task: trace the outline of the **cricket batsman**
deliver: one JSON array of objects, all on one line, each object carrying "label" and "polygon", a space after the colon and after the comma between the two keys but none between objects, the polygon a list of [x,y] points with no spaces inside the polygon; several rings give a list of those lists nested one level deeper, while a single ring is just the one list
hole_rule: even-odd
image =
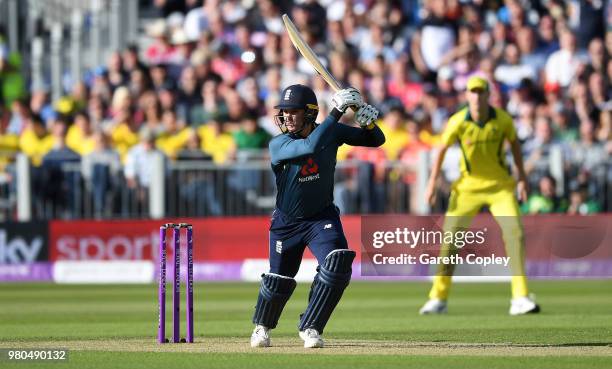
[{"label": "cricket batsman", "polygon": [[[460,146],[462,154],[460,179],[453,183],[444,225],[445,231],[455,231],[469,227],[471,221],[483,206],[487,206],[501,228],[507,256],[510,257],[512,297],[509,315],[519,315],[539,312],[540,308],[528,295],[527,280],[524,269],[524,255],[523,232],[519,214],[519,207],[515,194],[515,187],[522,202],[527,198],[527,184],[520,147],[511,117],[502,109],[492,107],[488,104],[489,94],[489,85],[486,79],[475,76],[468,80],[465,92],[468,106],[460,110],[450,118],[442,138],[442,146],[435,161],[426,192],[426,198],[432,206],[435,201],[435,186],[447,149],[456,143]],[[420,314],[442,314],[447,312],[447,303],[452,275],[452,266],[444,266],[434,277],[429,299],[420,310]],[[518,174],[518,181],[514,180],[505,162],[504,141],[509,142]],[[442,245],[441,254],[452,252],[453,245]]]},{"label": "cricket batsman", "polygon": [[[328,321],[350,280],[355,252],[349,249],[341,224],[338,209],[333,202],[334,174],[338,147],[342,145],[377,147],[385,142],[384,134],[375,123],[379,113],[373,106],[364,103],[360,92],[352,87],[335,92],[331,100],[333,108],[328,117],[319,125],[315,121],[319,111],[316,95],[309,87],[300,84],[287,87],[282,93],[280,103],[275,107],[279,112],[274,119],[283,133],[273,138],[269,144],[271,166],[275,176],[277,189],[276,207],[272,215],[269,231],[269,272],[262,275],[261,285],[252,321],[256,325],[251,337],[251,347],[267,347],[271,345],[269,332],[276,327],[283,309],[296,287],[295,277],[300,266],[304,250],[307,245],[318,261],[317,273],[311,287],[308,304],[298,323],[299,334],[306,348],[321,348],[324,343],[321,336]],[[358,109],[355,115],[355,120],[361,128],[351,127],[337,122],[348,108]]]}]

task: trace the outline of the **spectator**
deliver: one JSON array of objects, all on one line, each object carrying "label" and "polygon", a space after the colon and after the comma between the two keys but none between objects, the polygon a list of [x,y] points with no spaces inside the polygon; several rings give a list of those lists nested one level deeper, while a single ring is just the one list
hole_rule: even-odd
[{"label": "spectator", "polygon": [[55,145],[55,138],[48,133],[40,116],[35,115],[28,118],[26,122],[25,127],[19,138],[19,145],[20,149],[29,159],[32,165],[36,167],[41,166],[43,158]]},{"label": "spectator", "polygon": [[390,95],[396,97],[401,100],[405,108],[411,110],[415,108],[421,100],[423,95],[423,91],[422,84],[411,81],[406,73],[407,69],[407,63],[405,59],[399,58],[394,61],[391,65],[391,77],[387,83],[387,89]]},{"label": "spectator", "polygon": [[579,48],[586,48],[591,40],[604,32],[604,6],[605,2],[599,1],[584,1],[575,0],[568,2],[571,10],[568,15],[568,25],[576,35]]},{"label": "spectator", "polygon": [[[15,100],[23,98],[26,96],[25,81],[23,77],[19,71],[20,67],[19,63],[20,57],[10,58],[8,47],[0,39],[0,104],[3,103],[6,107],[10,107]],[[14,56],[18,56],[17,54],[13,54]]]},{"label": "spectator", "polygon": [[79,176],[79,172],[74,171],[74,169],[66,168],[64,165],[68,163],[80,163],[80,156],[75,152],[66,146],[66,130],[67,125],[65,120],[58,120],[52,125],[53,148],[43,157],[41,167],[44,186],[42,198],[44,202],[53,203],[55,210],[52,215],[56,217],[67,217],[71,218],[77,216],[76,211],[76,200]]},{"label": "spectator", "polygon": [[208,123],[213,120],[217,120],[224,121],[228,119],[228,108],[224,100],[220,94],[219,89],[221,82],[218,78],[211,77],[204,81],[201,89],[202,103],[198,106],[194,106],[190,111],[192,125],[197,126],[195,127]]},{"label": "spectator", "polygon": [[227,118],[226,122],[229,130],[233,131],[233,130],[237,129],[246,111],[246,107],[244,102],[236,90],[231,89],[226,92],[224,97],[225,103],[227,107]]},{"label": "spectator", "polygon": [[255,77],[247,77],[238,84],[236,89],[240,97],[243,101],[247,110],[254,112],[258,115],[264,115],[266,111],[261,98],[261,94]]},{"label": "spectator", "polygon": [[559,84],[562,88],[567,88],[570,84],[580,66],[584,61],[577,51],[576,38],[568,28],[561,31],[560,37],[561,49],[553,53],[548,57],[545,68],[545,75],[547,83]]},{"label": "spectator", "polygon": [[578,142],[571,146],[571,162],[588,172],[594,173],[603,169],[603,166],[609,157],[603,144],[596,140],[594,122],[587,118],[581,120],[579,129],[580,139]]},{"label": "spectator", "polygon": [[562,143],[570,145],[574,143],[578,140],[578,129],[571,124],[569,112],[561,104],[557,104],[552,107],[550,115],[551,115],[554,133],[554,136]]},{"label": "spectator", "polygon": [[189,113],[192,109],[202,103],[202,99],[200,92],[201,87],[198,82],[195,67],[187,66],[182,70],[178,90],[176,107],[179,118],[187,123],[188,125],[192,123],[190,114]]},{"label": "spectator", "polygon": [[175,159],[179,151],[183,149],[189,139],[192,129],[185,126],[184,122],[177,120],[176,113],[172,110],[165,110],[162,114],[163,128],[162,132],[157,137],[155,141],[156,147],[164,153],[169,159]]},{"label": "spectator", "polygon": [[170,43],[166,21],[163,19],[159,19],[150,25],[147,31],[148,35],[154,39],[153,43],[145,50],[144,59],[147,64],[152,65],[166,63],[171,59],[174,49]]},{"label": "spectator", "polygon": [[272,138],[265,130],[258,126],[256,114],[248,114],[243,117],[240,129],[233,133],[233,137],[236,144],[236,149],[240,151],[243,150],[259,150],[267,148],[269,140]]},{"label": "spectator", "polygon": [[531,194],[526,202],[521,205],[521,212],[524,214],[540,214],[561,213],[565,213],[568,208],[567,200],[557,196],[556,182],[554,178],[548,174],[539,179],[538,189],[535,193]]},{"label": "spectator", "polygon": [[278,105],[279,100],[278,96],[272,95],[266,99],[265,103],[266,111],[266,115],[258,118],[258,125],[262,128],[272,137],[273,137],[281,133],[281,131],[279,127],[275,121],[276,109],[274,109],[274,106]]},{"label": "spectator", "polygon": [[85,181],[92,190],[94,217],[99,218],[104,216],[108,217],[113,207],[113,200],[116,195],[115,191],[119,188],[118,175],[121,169],[120,155],[110,147],[110,139],[103,131],[99,130],[93,133],[94,148],[91,152],[83,156],[82,161],[82,174]]},{"label": "spectator", "polygon": [[74,122],[68,129],[66,137],[66,146],[81,156],[85,156],[93,151],[95,146],[95,140],[93,136],[94,131],[94,127],[92,127],[89,117],[86,112],[80,110],[74,117]]},{"label": "spectator", "polygon": [[142,71],[145,75],[148,75],[148,70],[146,66],[142,62],[139,57],[139,51],[138,46],[133,44],[128,46],[123,50],[122,55],[122,60],[123,68],[126,73],[130,73],[134,71],[138,70]]},{"label": "spectator", "polygon": [[570,201],[568,209],[566,214],[575,215],[588,215],[597,213],[601,211],[601,209],[598,203],[588,198],[587,188],[583,186],[578,188],[574,189],[570,192]]},{"label": "spectator", "polygon": [[538,51],[548,56],[559,49],[559,44],[555,30],[555,22],[552,16],[547,14],[542,17],[538,25],[538,35],[539,40]]},{"label": "spectator", "polygon": [[383,76],[376,76],[371,79],[370,84],[368,91],[368,102],[379,110],[383,116],[387,115],[393,108],[398,108],[403,109],[403,104],[397,97],[391,96],[388,94]]},{"label": "spectator", "polygon": [[518,141],[524,142],[531,138],[534,132],[536,111],[535,106],[532,102],[528,102],[519,106],[518,116],[515,121],[515,125]]},{"label": "spectator", "polygon": [[427,115],[431,120],[431,127],[433,132],[438,133],[442,132],[443,127],[450,115],[448,110],[441,105],[437,90],[435,88],[433,84],[426,84],[424,87],[424,95],[422,101],[422,107],[423,113]]},{"label": "spectator", "polygon": [[143,69],[134,69],[129,74],[130,78],[128,88],[131,95],[138,99],[140,97],[150,88],[150,82],[148,76]]},{"label": "spectator", "polygon": [[147,91],[139,100],[139,109],[141,113],[143,121],[140,128],[146,127],[152,131],[156,135],[161,134],[164,130],[162,119],[162,110],[161,105],[157,96],[153,91]]},{"label": "spectator", "polygon": [[150,68],[150,72],[152,88],[157,92],[162,91],[160,90],[165,89],[173,91],[176,86],[173,79],[168,73],[168,64],[160,63],[156,64],[152,64]]},{"label": "spectator", "polygon": [[520,64],[532,67],[536,73],[535,80],[540,80],[540,72],[544,69],[547,59],[547,55],[542,51],[537,49],[537,41],[535,32],[530,26],[524,26],[517,30],[516,36],[516,40],[520,53]]},{"label": "spectator", "polygon": [[30,112],[27,105],[23,99],[17,99],[11,102],[11,112],[10,119],[8,125],[7,132],[11,134],[20,135],[24,130],[28,119],[30,115]]},{"label": "spectator", "polygon": [[385,143],[381,148],[384,152],[387,159],[390,160],[397,160],[402,149],[406,146],[409,141],[408,133],[405,128],[406,120],[406,115],[403,108],[392,108],[379,125],[384,134],[386,139]]},{"label": "spectator", "polygon": [[604,76],[600,73],[595,72],[590,74],[588,78],[588,86],[591,100],[594,106],[593,108],[599,110],[603,109],[608,100],[609,87],[610,83],[605,80]]},{"label": "spectator", "polygon": [[147,208],[148,190],[151,183],[153,167],[157,155],[164,155],[155,148],[155,136],[151,130],[144,128],[139,134],[140,141],[134,147],[130,148],[125,159],[124,174],[130,199],[128,202],[124,201],[122,205],[125,207],[130,206],[131,208],[140,209]]},{"label": "spectator", "polygon": [[213,160],[216,164],[223,164],[228,162],[235,152],[235,144],[232,136],[228,133],[225,130],[224,124],[220,121],[216,120],[209,121],[209,123],[198,128],[198,133],[201,139],[202,150],[206,153],[212,156]]},{"label": "spectator", "polygon": [[212,57],[208,50],[200,47],[194,50],[191,55],[190,62],[194,69],[195,75],[198,82],[198,85],[210,77],[211,77],[221,81],[221,77],[213,71],[211,63]]},{"label": "spectator", "polygon": [[106,72],[106,76],[110,85],[112,91],[119,87],[124,85],[128,79],[127,75],[123,69],[121,54],[118,52],[113,52],[110,56],[108,60]]},{"label": "spectator", "polygon": [[443,0],[433,0],[426,3],[427,7],[426,11],[428,15],[421,24],[418,32],[414,34],[412,42],[412,54],[417,70],[427,79],[431,81],[435,80],[435,73],[441,65],[442,59],[453,47],[455,43],[456,37],[455,31],[456,25],[454,21],[447,18],[447,1]]},{"label": "spectator", "polygon": [[214,3],[218,3],[218,1],[198,1],[201,3],[205,3],[207,6],[202,6],[196,7],[189,11],[186,16],[184,20],[184,30],[186,35],[189,39],[194,41],[198,39],[202,31],[206,30],[208,27],[208,22],[207,11],[213,9]]},{"label": "spectator", "polygon": [[372,22],[369,28],[368,37],[363,39],[360,45],[360,61],[366,65],[372,63],[376,57],[376,56],[381,55],[386,63],[391,64],[396,60],[398,56],[394,49],[386,44],[384,38],[384,32],[383,27],[373,22]]},{"label": "spectator", "polygon": [[127,154],[131,147],[138,143],[138,132],[135,121],[133,120],[131,112],[128,108],[123,108],[117,112],[109,125],[108,130],[110,134],[112,145],[118,152],[123,160],[125,160]]},{"label": "spectator", "polygon": [[55,114],[52,106],[49,100],[48,91],[43,88],[34,91],[31,96],[29,105],[30,111],[34,114],[40,115],[44,122],[51,120]]},{"label": "spectator", "polygon": [[518,87],[521,81],[524,79],[537,80],[537,72],[534,66],[529,64],[524,64],[520,61],[521,56],[518,48],[515,44],[511,43],[505,47],[504,57],[505,63],[498,66],[495,70],[495,79],[503,84],[506,89],[510,89]]},{"label": "spectator", "polygon": [[610,58],[610,55],[607,56],[605,46],[601,38],[595,38],[590,41],[588,48],[589,64],[589,68],[594,72],[600,73],[605,75],[606,71],[606,64]]},{"label": "spectator", "polygon": [[171,36],[171,42],[174,49],[168,59],[168,76],[174,80],[180,79],[182,69],[190,63],[190,55],[195,45],[187,36],[182,29],[174,30]]}]

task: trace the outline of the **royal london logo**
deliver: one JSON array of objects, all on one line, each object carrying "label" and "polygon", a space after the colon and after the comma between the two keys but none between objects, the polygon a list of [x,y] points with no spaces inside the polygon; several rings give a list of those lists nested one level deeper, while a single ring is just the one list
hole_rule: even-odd
[{"label": "royal london logo", "polygon": [[318,170],[318,166],[312,158],[308,158],[306,164],[303,165],[300,171],[301,178],[300,176],[298,179],[299,182],[306,182],[320,179],[320,174]]}]

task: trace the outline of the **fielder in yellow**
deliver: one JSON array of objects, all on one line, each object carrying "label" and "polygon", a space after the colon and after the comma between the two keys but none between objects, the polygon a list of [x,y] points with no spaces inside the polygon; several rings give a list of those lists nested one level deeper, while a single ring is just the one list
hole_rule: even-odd
[{"label": "fielder in yellow", "polygon": [[[444,225],[444,229],[453,231],[469,227],[472,219],[483,207],[487,205],[501,228],[507,256],[510,257],[512,276],[512,297],[509,315],[519,315],[539,312],[540,308],[528,295],[527,281],[524,270],[524,255],[523,232],[519,214],[519,207],[515,194],[515,187],[521,200],[525,201],[527,197],[527,185],[520,147],[511,117],[502,109],[492,107],[488,104],[489,88],[487,80],[480,77],[473,77],[468,80],[465,92],[468,106],[460,110],[451,117],[443,134],[441,148],[435,162],[427,188],[426,197],[430,204],[434,204],[436,183],[447,149],[456,143],[460,146],[462,154],[460,179],[453,183]],[[420,314],[442,314],[447,312],[447,303],[452,275],[452,267],[446,265],[435,276],[428,300],[420,310]],[[509,141],[519,178],[516,182],[505,162],[504,142]],[[453,252],[454,245],[441,245],[441,255]]]}]

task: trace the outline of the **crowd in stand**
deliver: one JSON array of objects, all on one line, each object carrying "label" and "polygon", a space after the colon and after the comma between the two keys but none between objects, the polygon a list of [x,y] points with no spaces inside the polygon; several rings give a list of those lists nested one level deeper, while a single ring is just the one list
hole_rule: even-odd
[{"label": "crowd in stand", "polygon": [[[68,87],[61,99],[52,103],[47,89],[28,90],[28,77],[19,73],[19,60],[0,38],[0,148],[4,154],[0,160],[3,181],[12,181],[10,153],[25,152],[34,168],[56,168],[61,162],[82,162],[84,177],[108,181],[122,173],[129,188],[147,188],[152,153],[162,152],[168,160],[208,160],[219,165],[231,163],[243,154],[266,149],[269,138],[280,133],[273,120],[280,90],[291,83],[310,84],[319,98],[320,121],[329,110],[330,90],[296,51],[285,33],[280,14],[289,13],[305,38],[339,81],[363,91],[368,102],[381,110],[380,124],[388,141],[380,148],[341,147],[337,161],[352,160],[359,163],[356,170],[342,172],[336,198],[345,211],[383,212],[395,186],[411,187],[415,182],[414,168],[422,152],[434,149],[449,117],[464,103],[465,81],[472,75],[484,75],[491,84],[491,105],[504,108],[512,115],[522,147],[532,195],[522,208],[527,213],[567,212],[579,215],[612,210],[612,160],[612,1],[433,0],[371,1],[320,0],[316,1],[161,0],[150,4],[160,17],[147,23],[145,44],[114,52],[105,62]],[[449,152],[441,190],[458,177],[460,151]],[[561,156],[565,181],[559,183],[551,168],[552,158]],[[41,171],[38,185],[44,188],[55,171]],[[52,191],[51,197],[71,189],[65,186]],[[414,202],[406,197],[406,211],[414,210]]]}]

